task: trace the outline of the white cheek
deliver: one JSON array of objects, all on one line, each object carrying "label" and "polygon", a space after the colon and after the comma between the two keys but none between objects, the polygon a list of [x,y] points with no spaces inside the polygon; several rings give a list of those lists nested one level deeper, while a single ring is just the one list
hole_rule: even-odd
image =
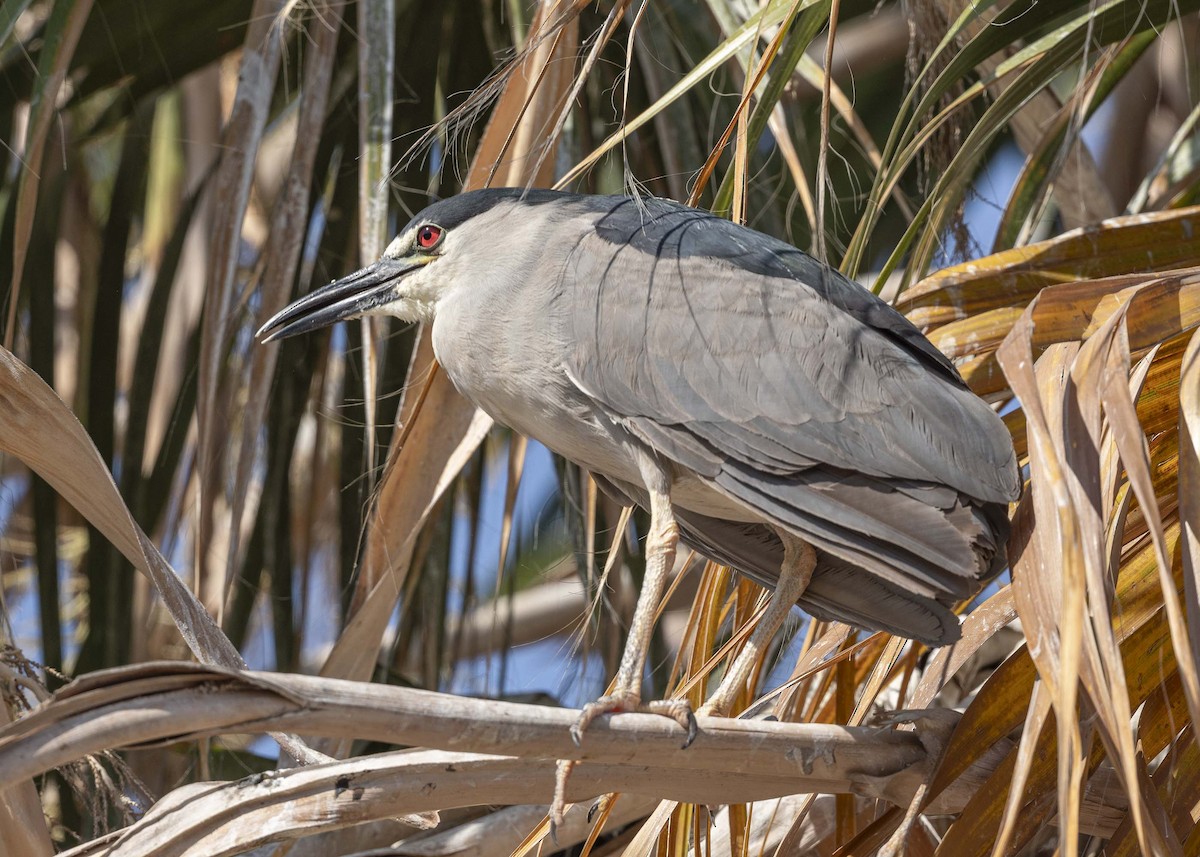
[{"label": "white cheek", "polygon": [[367,311],[363,316],[386,317],[393,317],[405,322],[431,321],[432,315],[429,306],[420,302],[405,297]]}]

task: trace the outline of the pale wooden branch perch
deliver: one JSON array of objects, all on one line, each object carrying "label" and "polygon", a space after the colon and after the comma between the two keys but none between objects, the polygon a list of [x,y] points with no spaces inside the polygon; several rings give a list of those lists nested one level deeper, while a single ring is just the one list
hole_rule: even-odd
[{"label": "pale wooden branch perch", "polygon": [[[225,853],[215,844],[230,835],[295,836],[401,814],[471,805],[545,803],[551,798],[555,758],[582,759],[572,777],[570,800],[581,801],[609,791],[706,804],[745,802],[801,793],[860,794],[903,806],[929,774],[930,762],[918,731],[702,717],[696,743],[682,751],[678,727],[657,716],[625,714],[600,719],[588,733],[582,749],[573,744],[567,731],[577,711],[461,697],[405,688],[301,675],[229,671],[201,665],[170,662],[119,668],[89,675],[59,692],[53,700],[0,731],[0,788],[7,788],[54,767],[101,750],[220,734],[281,730],[344,739],[367,739],[431,749],[374,755],[249,778],[234,783],[189,786],[183,835],[171,823],[172,834],[207,843],[202,853]],[[997,747],[945,791],[927,812],[958,812],[1005,755],[1008,746]],[[1111,833],[1124,814],[1109,794],[1106,801],[1089,799],[1083,816],[1092,830]],[[158,829],[178,793],[174,791],[130,831]],[[151,854],[162,842],[149,833],[132,837],[138,848],[112,854]],[[1089,784],[1103,793],[1103,776]]]}]

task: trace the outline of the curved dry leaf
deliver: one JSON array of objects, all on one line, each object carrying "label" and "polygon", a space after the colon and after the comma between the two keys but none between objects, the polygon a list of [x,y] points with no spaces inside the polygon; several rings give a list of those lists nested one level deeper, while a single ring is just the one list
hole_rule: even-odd
[{"label": "curved dry leaf", "polygon": [[[1099,735],[1124,782],[1142,846],[1157,853],[1183,853],[1173,831],[1162,826],[1157,797],[1139,787],[1146,777],[1144,763],[1135,750],[1129,725],[1131,718],[1125,673],[1110,617],[1113,583],[1106,567],[1104,524],[1100,511],[1101,493],[1100,455],[1101,437],[1101,394],[1106,358],[1130,304],[1125,303],[1116,308],[1097,333],[1083,343],[1071,364],[1071,382],[1063,386],[1060,400],[1052,403],[1051,413],[1062,414],[1061,454],[1076,519],[1082,559],[1081,598],[1078,607],[1081,620],[1078,675],[1099,718]],[[1075,838],[1082,758],[1087,751],[1075,711],[1075,696],[1073,687],[1068,701],[1055,700],[1059,740],[1059,821],[1065,842]],[[1074,605],[1068,599],[1064,604],[1064,619],[1070,621]],[[1071,741],[1069,754],[1062,753],[1066,739]],[[1067,638],[1069,625],[1063,623],[1063,638]],[[1065,680],[1059,686],[1060,693],[1068,685]],[[1129,383],[1126,371],[1121,383]]]},{"label": "curved dry leaf", "polygon": [[[254,775],[233,783],[195,784],[165,796],[143,819],[125,829],[105,853],[111,857],[155,857],[166,854],[212,857],[237,854],[266,843],[288,841],[321,832],[401,815],[413,815],[444,807],[548,801],[553,787],[553,761],[437,751],[398,751],[316,766]],[[677,772],[634,767],[590,765],[575,772],[568,787],[570,799],[576,802],[608,791],[676,793],[690,803],[716,803],[724,799],[743,801],[766,798],[789,786],[785,778],[772,783],[764,777],[733,777],[724,773],[693,772],[683,779]]]},{"label": "curved dry leaf", "polygon": [[[1031,507],[1027,542],[1009,538],[1015,602],[1040,674],[1055,691],[1060,675],[1060,643],[1057,624],[1064,608],[1063,577],[1067,566],[1078,570],[1081,560],[1075,552],[1078,541],[1066,486],[1051,437],[1050,426],[1042,406],[1041,394],[1048,378],[1059,383],[1074,353],[1070,346],[1055,347],[1042,356],[1036,375],[1031,347],[1032,319],[1027,311],[1001,347],[997,356],[1025,412],[1030,442],[1029,454],[1031,467],[1030,490],[1020,505]],[[1081,613],[1081,585],[1076,588],[1077,617]],[[1074,672],[1063,675],[1073,684]],[[1079,573],[1074,579],[1083,581]]]},{"label": "curved dry leaf", "polygon": [[[45,480],[105,536],[139,570],[151,579],[187,646],[200,661],[217,666],[241,670],[245,665],[241,655],[131,516],[107,468],[81,424],[40,377],[9,352],[0,347],[0,451],[15,455]],[[273,735],[293,757],[309,763],[322,758],[292,736]]]},{"label": "curved dry leaf", "polygon": [[[1188,854],[1195,853],[1196,831],[1194,816],[1200,784],[1200,758],[1192,730],[1184,730],[1162,760],[1153,778],[1154,786],[1167,809],[1169,822],[1178,829],[1191,832]],[[1105,852],[1106,857],[1139,857],[1142,853],[1132,823],[1127,819],[1113,834]]]},{"label": "curved dry leaf", "polygon": [[1147,523],[1158,569],[1164,605],[1168,618],[1173,648],[1184,681],[1191,723],[1200,723],[1200,676],[1184,613],[1172,575],[1163,521],[1154,489],[1149,450],[1129,388],[1130,360],[1125,324],[1123,319],[1118,325],[1107,353],[1102,371],[1103,396],[1105,412],[1129,480]]},{"label": "curved dry leaf", "polygon": [[105,464],[76,417],[36,373],[8,351],[0,347],[0,450],[16,456],[45,480],[105,536],[136,567],[153,581],[189,648],[201,661],[237,669],[245,665],[239,653],[130,515]]},{"label": "curved dry leaf", "polygon": [[[1022,313],[1024,308],[1017,306],[1006,306],[977,313],[964,318],[951,320],[930,331],[927,338],[948,357],[955,359],[993,350],[998,347]],[[917,322],[910,314],[910,320]]]},{"label": "curved dry leaf", "polygon": [[941,270],[904,291],[896,301],[897,308],[920,327],[932,327],[994,309],[1025,306],[1046,287],[1058,284],[1111,277],[1148,278],[1131,272],[1153,272],[1200,265],[1200,244],[1194,239],[1200,232],[1200,206],[1114,218],[1043,241],[977,259]]},{"label": "curved dry leaf", "polygon": [[1020,810],[1023,804],[1032,767],[1039,749],[1038,744],[1050,713],[1051,700],[1043,683],[1038,681],[1034,685],[1016,753],[1006,801],[991,851],[992,857],[1000,857],[1007,853],[1014,836]]},{"label": "curved dry leaf", "polygon": [[1136,816],[1141,844],[1177,853],[1180,845],[1171,830],[1161,827],[1162,813],[1146,807],[1157,803],[1156,796],[1140,788],[1145,769],[1133,749],[1128,727],[1130,716],[1125,676],[1110,619],[1111,600],[1104,567],[1102,523],[1097,512],[1099,500],[1100,379],[1105,351],[1123,315],[1124,301],[1109,311],[1099,334],[1079,346],[1052,344],[1033,369],[1034,322],[1039,295],[998,351],[998,358],[1025,410],[1031,439],[1031,491],[1035,520],[1033,537],[1014,562],[1014,590],[1040,676],[1046,682],[1057,714],[1059,771],[1058,782],[1059,817],[1066,843],[1075,841],[1083,745],[1076,714],[1077,681],[1082,681],[1099,717],[1099,735],[1115,759]]},{"label": "curved dry leaf", "polygon": [[[432,834],[415,841],[398,843],[392,847],[397,857],[509,857],[527,840],[529,831],[544,822],[549,806],[532,805],[507,807],[449,829]],[[561,849],[569,848],[586,840],[594,827],[589,820],[590,810],[586,805],[574,805],[566,809],[563,823],[557,826],[555,833],[556,846]],[[654,809],[657,800],[627,796],[615,802],[606,820],[608,828],[616,829],[643,818]]]},{"label": "curved dry leaf", "polygon": [[971,611],[962,624],[962,637],[953,644],[937,649],[924,670],[913,696],[907,704],[910,708],[921,709],[929,707],[937,695],[946,684],[970,658],[1000,630],[1012,623],[1016,616],[1012,586],[1005,586],[983,603]]},{"label": "curved dry leaf", "polygon": [[[48,857],[56,853],[45,824],[40,796],[33,782],[25,781],[0,792],[0,853],[32,857]],[[8,706],[0,702],[0,730],[11,724]]]},{"label": "curved dry leaf", "polygon": [[1200,331],[1191,337],[1181,364],[1180,374],[1178,431],[1179,453],[1179,517],[1182,529],[1180,548],[1189,632],[1193,651],[1200,651]]},{"label": "curved dry leaf", "polygon": [[1149,696],[1138,718],[1137,738],[1148,757],[1153,758],[1178,738],[1187,721],[1188,709],[1180,675],[1176,670],[1163,678],[1159,688]]},{"label": "curved dry leaf", "polygon": [[[991,777],[977,788],[942,841],[938,853],[947,857],[987,856],[993,852],[1018,757],[1016,748],[1007,749],[1005,757],[997,763]],[[1012,844],[1007,853],[1012,854],[1053,819],[1056,805],[1054,730],[1044,729],[1038,739],[1036,747],[1029,757],[1027,795],[1016,818]],[[1098,752],[1085,761],[1088,778],[1082,790],[1082,800],[1078,810],[1078,824],[1081,832],[1110,837],[1127,815],[1129,810],[1124,791],[1111,767],[1099,765],[1100,756]],[[941,810],[935,803],[928,811]]]},{"label": "curved dry leaf", "polygon": [[[961,773],[969,764],[973,773],[988,769],[997,771],[989,783],[980,783],[970,790],[974,795],[955,824],[963,822],[963,829],[951,836],[977,835],[978,854],[990,853],[1017,755],[1005,736],[1018,726],[1025,713],[1034,683],[1034,671],[1027,651],[1022,647],[989,678],[961,720],[930,791],[936,797],[943,783],[957,777],[956,788],[972,775]],[[1152,549],[1147,545],[1126,558],[1118,584],[1118,604],[1130,604],[1128,613],[1114,618],[1129,686],[1131,709],[1157,697],[1163,682],[1175,673],[1166,618],[1163,611]],[[1056,743],[1050,731],[1038,746],[1019,825],[1019,840],[1035,831],[1052,808],[1056,785],[1051,773]],[[1112,831],[1125,813],[1111,811],[1123,805],[1123,788],[1111,767],[1100,767],[1088,779],[1080,820],[1086,830],[1100,824]],[[1148,733],[1140,748],[1149,758],[1157,754],[1178,731],[1174,728]],[[935,798],[927,812],[943,811],[941,799]],[[984,752],[1000,756],[985,765],[981,761]],[[1168,545],[1176,541],[1168,528]],[[1149,710],[1142,712],[1140,721],[1145,723]],[[1095,755],[1090,767],[1094,769],[1100,757]],[[1187,722],[1180,716],[1170,723]],[[1007,754],[1009,760],[997,767]],[[952,838],[952,844],[966,841]]]},{"label": "curved dry leaf", "polygon": [[[1163,813],[1140,811],[1141,797],[1157,803],[1142,787],[1147,779],[1128,740],[1129,702],[1124,686],[1125,675],[1110,622],[1110,598],[1105,595],[1102,521],[1094,514],[1100,494],[1099,465],[1101,376],[1126,312],[1143,296],[1155,315],[1173,315],[1178,329],[1192,320],[1179,302],[1165,313],[1155,293],[1166,283],[1162,279],[1149,286],[1135,287],[1109,299],[1115,304],[1108,310],[1103,296],[1092,305],[1092,311],[1074,324],[1101,334],[1085,341],[1083,347],[1055,344],[1034,367],[1035,320],[1044,316],[1039,304],[1046,300],[1076,299],[1088,291],[1085,285],[1049,288],[1025,311],[997,356],[1024,407],[1033,468],[1031,496],[1022,506],[1035,511],[1033,531],[1014,534],[1014,593],[1023,615],[1032,650],[1058,710],[1072,712],[1059,719],[1060,738],[1073,748],[1081,748],[1075,721],[1073,650],[1079,658],[1079,675],[1099,706],[1104,742],[1123,762],[1121,769],[1127,791],[1133,798],[1143,844],[1148,836],[1163,837],[1162,847],[1178,849],[1169,828],[1154,830]],[[1059,788],[1060,818],[1070,824],[1080,798],[1072,790],[1084,782],[1077,772],[1080,749],[1060,750]],[[1072,616],[1083,617],[1084,593],[1090,592],[1092,620],[1086,625],[1070,622]],[[1023,772],[1029,772],[1030,757],[1027,743],[1021,756]],[[1128,397],[1128,363],[1120,374],[1120,384]],[[1081,442],[1080,429],[1093,439],[1091,443]],[[1186,290],[1189,275],[1175,282]],[[1060,579],[1059,570],[1079,570]],[[1056,580],[1067,584],[1059,596]],[[993,800],[990,811],[994,817],[999,808]],[[1063,649],[1062,642],[1077,641]]]}]

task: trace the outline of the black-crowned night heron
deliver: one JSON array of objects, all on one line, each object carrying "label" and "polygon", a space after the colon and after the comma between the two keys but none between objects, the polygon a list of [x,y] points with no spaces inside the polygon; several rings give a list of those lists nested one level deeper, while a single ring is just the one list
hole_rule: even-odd
[{"label": "black-crowned night heron", "polygon": [[814,615],[890,632],[937,646],[959,637],[959,622],[949,607],[975,594],[1004,565],[1008,502],[1018,499],[1021,484],[1010,437],[998,416],[967,388],[951,363],[900,315],[859,285],[783,242],[707,213],[667,201],[514,189],[473,191],[432,205],[416,216],[373,265],[299,299],[268,321],[259,332],[270,341],[369,314],[431,323],[435,356],[461,394],[499,421],[588,469],[607,493],[650,510],[645,577],[613,693],[585,707],[575,737],[600,713],[642,709],[669,715],[694,735],[695,721],[684,702],[641,703],[641,685],[652,624],[679,540],[775,591],[763,618],[702,712],[725,714],[761,652],[795,603]]}]

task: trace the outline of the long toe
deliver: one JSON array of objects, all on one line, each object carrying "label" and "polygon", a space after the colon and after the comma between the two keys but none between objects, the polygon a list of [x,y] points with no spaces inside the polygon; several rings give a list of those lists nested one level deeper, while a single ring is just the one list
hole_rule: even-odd
[{"label": "long toe", "polygon": [[681,748],[685,749],[691,745],[695,739],[698,729],[696,718],[688,701],[681,699],[664,699],[650,702],[640,707],[642,711],[667,717],[673,720],[687,733]]},{"label": "long toe", "polygon": [[608,694],[584,706],[579,717],[576,722],[570,729],[571,738],[577,746],[581,746],[583,734],[596,718],[604,714],[636,711],[641,708],[641,702],[640,695],[635,692]]},{"label": "long toe", "polygon": [[697,724],[689,703],[685,700],[679,699],[658,700],[643,704],[636,693],[618,693],[604,696],[584,706],[580,715],[576,722],[570,729],[570,734],[576,746],[581,746],[584,733],[595,719],[603,714],[629,712],[648,713],[666,717],[674,721],[684,730],[686,737],[683,747],[690,746],[697,733]]}]

